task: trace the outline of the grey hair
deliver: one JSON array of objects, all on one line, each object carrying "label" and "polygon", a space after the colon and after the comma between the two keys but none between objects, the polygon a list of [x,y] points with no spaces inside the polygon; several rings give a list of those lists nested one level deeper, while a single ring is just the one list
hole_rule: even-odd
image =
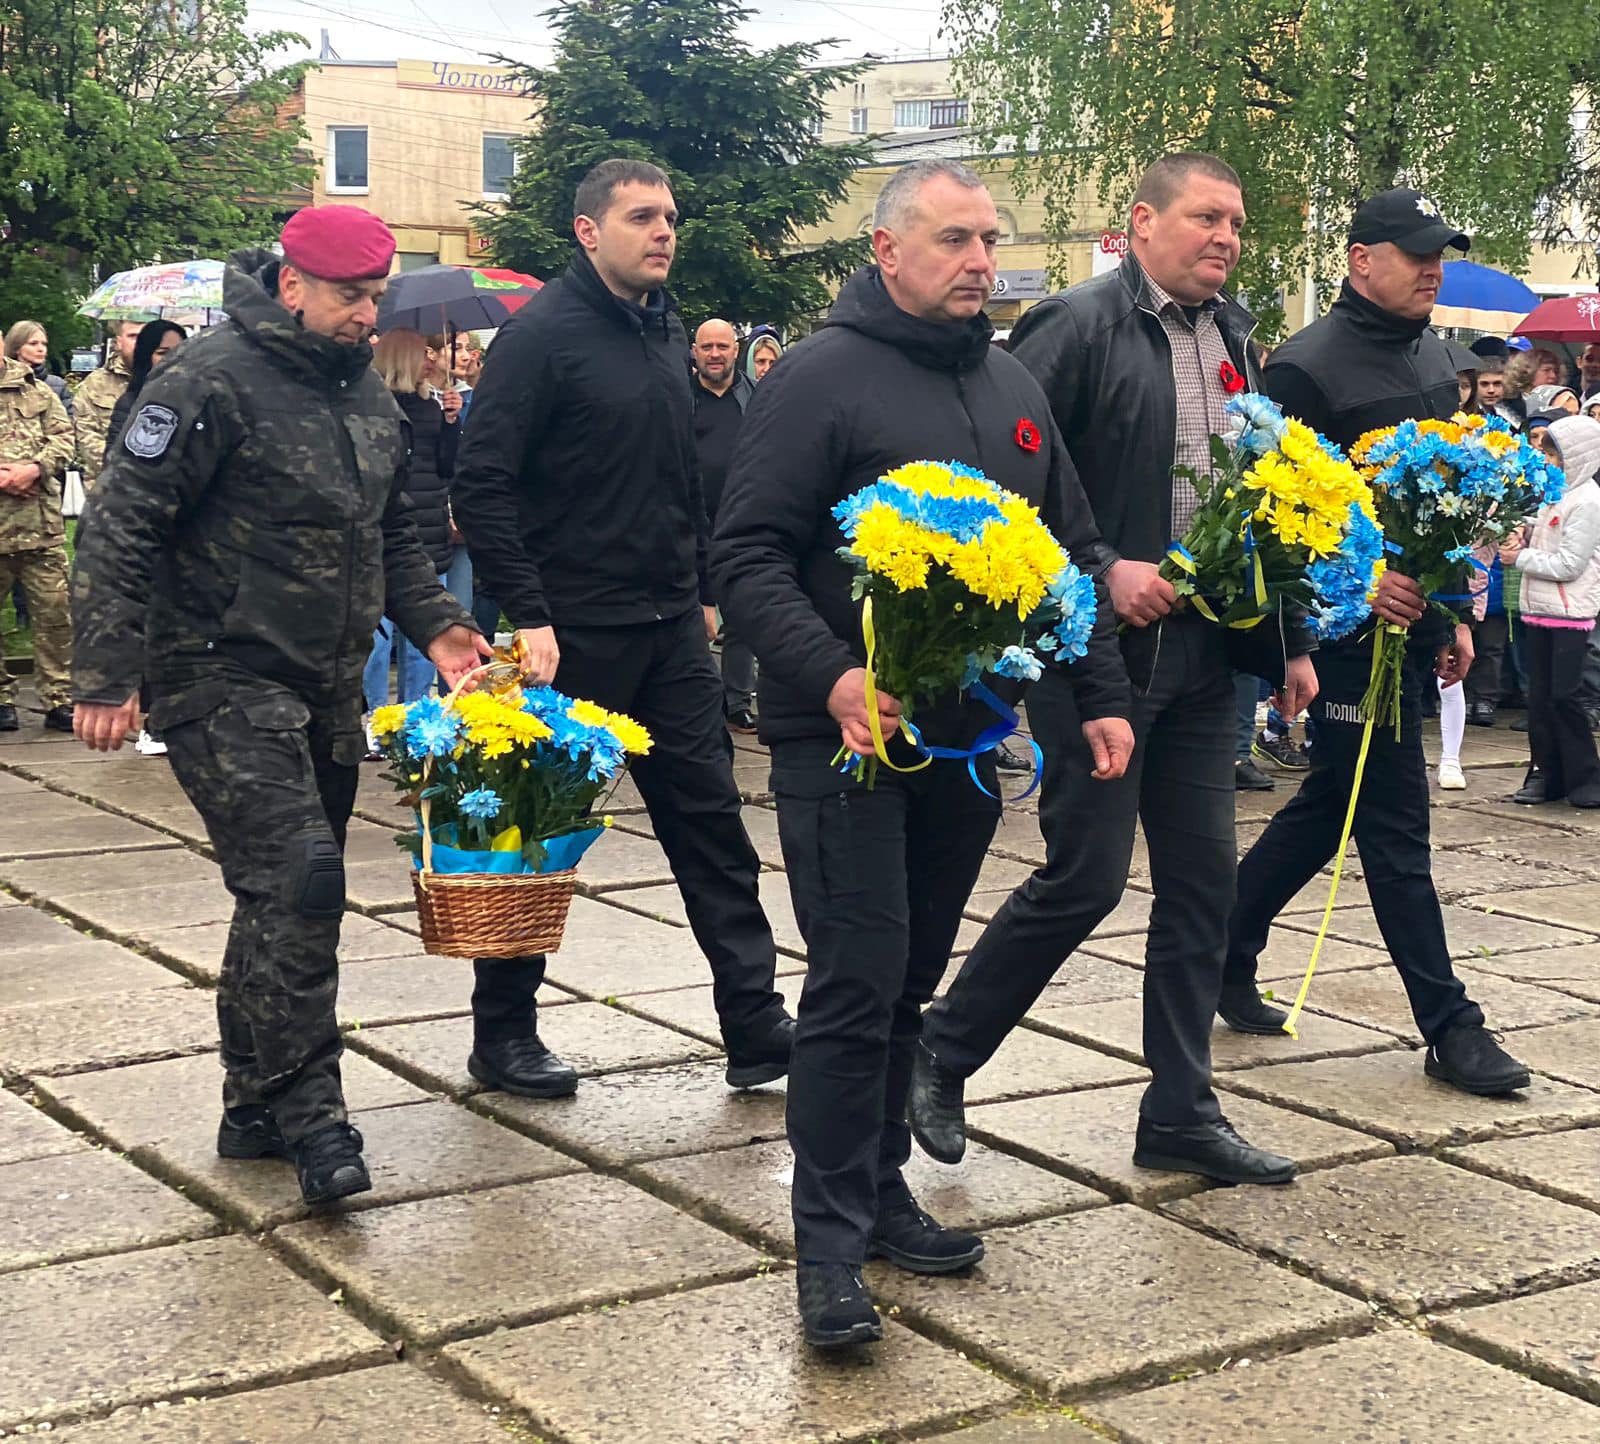
[{"label": "grey hair", "polygon": [[879,193],[873,213],[873,227],[894,230],[903,228],[916,197],[926,183],[938,177],[946,177],[968,190],[983,188],[986,183],[975,171],[958,161],[950,159],[930,159],[910,163],[898,169]]}]

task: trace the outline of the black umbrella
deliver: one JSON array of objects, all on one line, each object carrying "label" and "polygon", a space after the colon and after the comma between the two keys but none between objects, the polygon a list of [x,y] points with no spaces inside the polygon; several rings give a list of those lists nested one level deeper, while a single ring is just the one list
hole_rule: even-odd
[{"label": "black umbrella", "polygon": [[393,276],[379,306],[378,333],[404,327],[426,333],[438,333],[497,328],[505,323],[512,311],[494,292],[476,288],[470,270],[448,265],[437,264]]}]

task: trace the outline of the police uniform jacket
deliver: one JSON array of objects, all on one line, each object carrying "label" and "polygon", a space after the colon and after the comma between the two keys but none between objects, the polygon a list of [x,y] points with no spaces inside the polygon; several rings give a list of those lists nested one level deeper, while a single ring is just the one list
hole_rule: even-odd
[{"label": "police uniform jacket", "polygon": [[234,256],[225,275],[224,303],[231,321],[190,341],[152,375],[108,460],[80,524],[72,585],[75,636],[74,699],[115,705],[127,699],[146,673],[155,697],[151,724],[159,729],[203,716],[238,685],[264,679],[306,704],[284,708],[277,725],[303,724],[310,708],[335,712],[336,761],[360,760],[360,678],[378,619],[387,614],[421,648],[450,626],[473,622],[439,586],[434,566],[420,544],[405,495],[407,427],[390,393],[370,367],[370,346],[346,346],[305,329],[264,287],[275,282],[276,258],[251,250]]}]

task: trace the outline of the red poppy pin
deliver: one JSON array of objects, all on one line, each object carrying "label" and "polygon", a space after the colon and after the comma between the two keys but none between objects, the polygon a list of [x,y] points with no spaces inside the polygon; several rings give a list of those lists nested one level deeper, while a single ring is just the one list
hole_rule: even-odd
[{"label": "red poppy pin", "polygon": [[1031,419],[1024,417],[1017,421],[1014,432],[1014,440],[1019,447],[1030,454],[1039,452],[1042,444],[1042,436],[1040,430]]},{"label": "red poppy pin", "polygon": [[1245,390],[1246,382],[1244,378],[1230,361],[1224,360],[1219,367],[1219,375],[1222,386],[1225,392],[1230,395],[1236,394]]}]

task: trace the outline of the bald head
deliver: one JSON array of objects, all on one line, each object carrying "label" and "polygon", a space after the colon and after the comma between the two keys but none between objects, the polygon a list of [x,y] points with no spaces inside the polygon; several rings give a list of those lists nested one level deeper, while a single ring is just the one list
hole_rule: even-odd
[{"label": "bald head", "polygon": [[722,319],[709,319],[697,329],[691,351],[700,384],[717,395],[723,395],[732,384],[737,353],[737,339],[732,325]]}]

